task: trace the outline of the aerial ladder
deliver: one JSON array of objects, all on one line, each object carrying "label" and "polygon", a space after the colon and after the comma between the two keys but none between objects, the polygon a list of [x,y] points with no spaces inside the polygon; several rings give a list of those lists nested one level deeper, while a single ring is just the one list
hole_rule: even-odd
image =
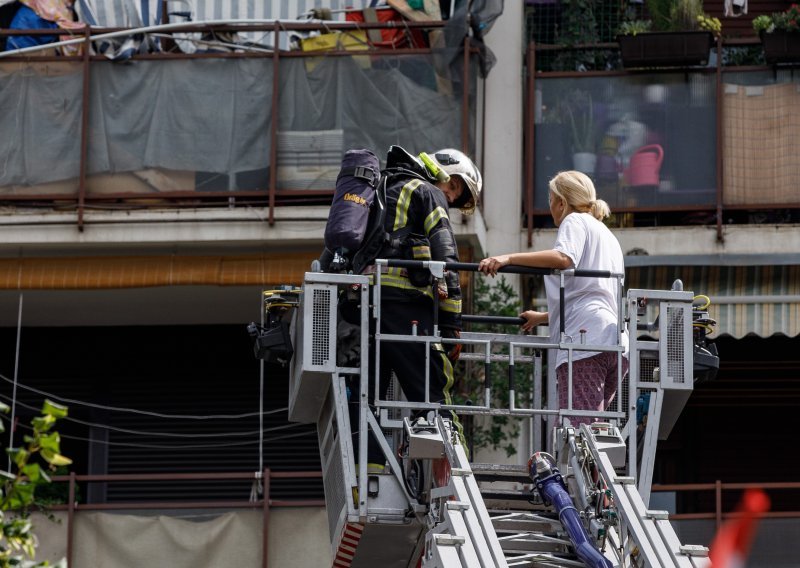
[{"label": "aerial ladder", "polygon": [[[629,374],[618,376],[617,397],[602,413],[557,407],[555,385],[543,376],[543,354],[548,350],[567,349],[571,368],[573,351],[624,351],[622,346],[591,346],[562,332],[557,345],[539,335],[463,332],[459,340],[417,335],[410,321],[408,335],[380,334],[380,274],[385,267],[413,264],[430,269],[436,280],[447,270],[476,270],[476,264],[378,260],[374,280],[364,275],[306,272],[302,287],[265,292],[266,325],[252,329],[257,357],[290,364],[289,420],[317,426],[333,567],[429,568],[550,567],[709,567],[706,547],[681,544],[665,512],[648,508],[656,443],[668,436],[698,379],[713,377],[719,364],[714,346],[704,337],[713,322],[677,280],[672,290],[629,290],[623,299],[621,274],[569,270],[557,271],[508,267],[500,271],[558,274],[562,288],[568,278],[605,277],[618,281],[620,313],[619,330],[629,328]],[[446,405],[430,402],[405,402],[396,380],[385,400],[370,399],[369,380],[377,393],[379,344],[392,341],[462,343],[461,360],[484,365],[486,378],[483,400],[469,405]],[[470,460],[462,439],[444,408],[460,415],[503,415],[531,419],[531,457],[526,465],[476,463]],[[508,365],[509,402],[499,407],[493,400],[490,376],[499,362]],[[383,473],[370,472],[367,465],[367,435],[351,436],[355,429],[375,434],[387,461]],[[524,365],[533,376],[531,393],[516,393],[513,369]],[[591,416],[594,422],[573,427],[569,416]],[[350,425],[349,405],[357,405],[357,424]],[[493,318],[493,322],[518,324],[517,318]]]}]

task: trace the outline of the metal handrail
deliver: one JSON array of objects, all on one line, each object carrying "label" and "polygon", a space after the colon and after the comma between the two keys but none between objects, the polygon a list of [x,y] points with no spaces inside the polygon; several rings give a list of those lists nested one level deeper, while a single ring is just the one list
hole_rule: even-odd
[{"label": "metal handrail", "polygon": [[[711,512],[689,513],[674,513],[669,515],[670,520],[715,520],[717,530],[721,525],[723,520],[740,516],[741,514],[736,511],[722,511],[723,498],[723,491],[742,491],[750,489],[758,489],[766,491],[796,490],[800,489],[800,482],[723,482],[718,480],[712,483],[657,484],[652,485],[651,492],[696,493],[706,491],[715,491],[715,510]],[[800,518],[800,511],[769,511],[763,514],[764,518]]]}]

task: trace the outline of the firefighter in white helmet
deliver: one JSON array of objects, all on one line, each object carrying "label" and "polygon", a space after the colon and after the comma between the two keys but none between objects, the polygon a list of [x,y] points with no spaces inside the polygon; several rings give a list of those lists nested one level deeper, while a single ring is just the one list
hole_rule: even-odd
[{"label": "firefighter in white helmet", "polygon": [[471,159],[460,151],[453,149],[443,149],[434,153],[433,157],[440,168],[446,172],[450,179],[446,182],[439,181],[434,184],[444,192],[450,206],[458,208],[465,214],[472,214],[477,205],[482,188],[482,175]]}]

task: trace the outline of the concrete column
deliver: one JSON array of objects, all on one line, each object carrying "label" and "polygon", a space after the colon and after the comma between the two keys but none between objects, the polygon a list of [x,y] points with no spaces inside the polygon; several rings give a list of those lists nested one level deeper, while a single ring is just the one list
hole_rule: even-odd
[{"label": "concrete column", "polygon": [[521,208],[523,164],[522,156],[523,130],[522,118],[523,110],[524,2],[505,2],[504,12],[496,21],[484,40],[497,58],[497,63],[486,78],[485,94],[484,199],[484,217],[487,228],[487,253],[498,254],[521,250]]},{"label": "concrete column", "polygon": [[[505,2],[504,12],[497,20],[485,39],[487,45],[497,57],[497,63],[485,80],[485,127],[483,153],[484,197],[483,213],[487,230],[486,253],[499,254],[522,251],[522,218],[521,209],[523,169],[523,65],[525,49],[524,34],[524,2]],[[517,443],[517,457],[507,458],[504,451],[493,452],[488,450],[479,451],[475,461],[500,463],[507,462],[524,463],[527,459],[529,421],[524,421],[521,428],[521,435]],[[507,275],[506,279],[519,290],[519,278]]]}]

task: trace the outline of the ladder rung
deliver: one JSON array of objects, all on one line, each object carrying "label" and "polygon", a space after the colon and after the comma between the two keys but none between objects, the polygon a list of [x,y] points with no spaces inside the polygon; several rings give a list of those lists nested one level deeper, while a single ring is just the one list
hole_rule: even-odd
[{"label": "ladder rung", "polygon": [[465,537],[463,536],[443,534],[437,534],[433,536],[437,545],[452,546],[462,546],[465,542]]}]

